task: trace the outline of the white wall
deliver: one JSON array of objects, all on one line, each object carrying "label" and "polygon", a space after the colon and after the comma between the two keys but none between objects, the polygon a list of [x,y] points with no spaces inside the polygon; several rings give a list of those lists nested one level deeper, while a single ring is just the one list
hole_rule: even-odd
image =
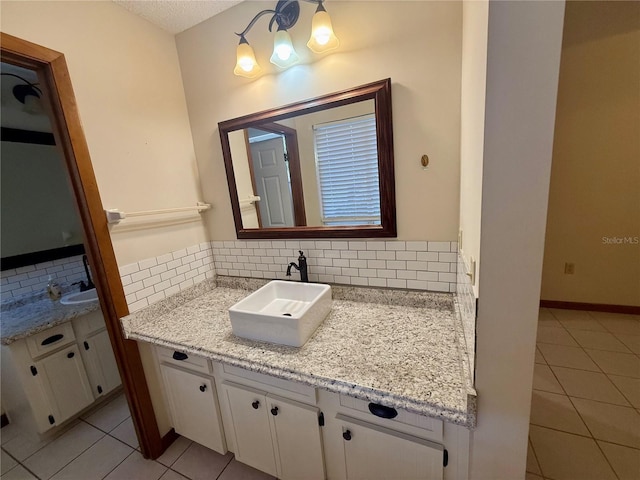
[{"label": "white wall", "polygon": [[[192,205],[201,200],[198,171],[192,143],[175,43],[172,36],[111,2],[9,2],[2,2],[1,28],[3,32],[64,53],[68,66],[102,201],[105,207],[132,211]],[[192,221],[176,225],[133,230],[113,230],[112,239],[118,263],[122,265],[207,241],[207,235],[199,216]]]},{"label": "white wall", "polygon": [[[296,49],[305,63],[276,75],[268,60],[273,40],[267,28],[268,19],[260,19],[246,38],[254,47],[265,74],[255,81],[233,76],[237,36],[233,33],[243,29],[251,18],[265,5],[261,2],[246,1],[176,36],[193,136],[205,197],[214,203],[216,209],[207,215],[212,240],[232,240],[236,238],[217,127],[217,122],[360,85],[388,77],[392,78],[398,230],[398,239],[456,241],[458,228],[459,178],[461,34],[462,4],[457,2],[331,2],[326,5],[341,43],[340,50],[323,57],[310,56],[306,47],[314,7],[303,2],[301,6],[301,18],[291,32]],[[431,157],[431,167],[424,172],[419,159],[425,152]]]},{"label": "white wall", "polygon": [[482,256],[482,268],[479,274],[480,297],[477,330],[476,384],[478,395],[478,424],[473,436],[471,459],[471,476],[478,479],[524,479],[543,248],[562,34],[564,2],[515,1],[511,2],[490,2],[489,7],[487,85],[484,141],[480,248]]}]

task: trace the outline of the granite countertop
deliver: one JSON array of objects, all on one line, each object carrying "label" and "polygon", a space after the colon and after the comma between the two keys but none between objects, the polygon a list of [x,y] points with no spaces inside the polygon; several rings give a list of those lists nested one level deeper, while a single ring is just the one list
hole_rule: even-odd
[{"label": "granite countertop", "polygon": [[450,294],[332,286],[333,306],[330,314],[305,345],[299,348],[246,340],[233,335],[227,309],[267,281],[219,277],[214,281],[207,281],[122,319],[123,329],[126,337],[192,353],[249,370],[325,389],[331,391],[437,418],[471,428],[475,426],[476,393],[467,380],[457,330],[454,303]]},{"label": "granite countertop", "polygon": [[99,301],[73,305],[64,305],[57,301],[53,301],[42,295],[31,297],[25,297],[17,301],[13,301],[2,304],[0,312],[0,339],[2,344],[7,345],[17,340],[28,337],[39,332],[66,322],[72,319],[100,309]]}]

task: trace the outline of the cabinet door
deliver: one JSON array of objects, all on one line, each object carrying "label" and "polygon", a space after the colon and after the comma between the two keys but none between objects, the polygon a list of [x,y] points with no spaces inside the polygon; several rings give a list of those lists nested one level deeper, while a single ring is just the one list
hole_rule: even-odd
[{"label": "cabinet door", "polygon": [[319,409],[290,400],[268,394],[267,399],[274,448],[278,462],[278,477],[284,480],[295,480],[299,479],[312,480],[320,480],[325,478],[322,444],[318,419]]},{"label": "cabinet door", "polygon": [[443,446],[432,442],[344,416],[340,414],[336,417],[342,425],[343,435],[343,444],[345,455],[347,475],[348,480],[387,480],[392,478],[396,480],[443,480]]},{"label": "cabinet door", "polygon": [[54,410],[55,424],[60,424],[92,403],[94,398],[77,345],[74,345],[46,357],[36,363],[37,372],[40,377],[40,381]]},{"label": "cabinet door", "polygon": [[222,386],[231,413],[233,430],[235,438],[235,455],[237,460],[269,474],[277,476],[276,464],[270,430],[266,398],[264,392],[246,387],[241,387],[225,382]]},{"label": "cabinet door", "polygon": [[227,450],[224,438],[214,382],[212,378],[192,373],[162,364],[161,369],[164,380],[166,396],[168,401],[175,431],[185,437],[224,455]]},{"label": "cabinet door", "polygon": [[89,379],[92,385],[95,397],[108,393],[121,384],[121,381],[116,362],[108,334],[107,330],[103,330],[90,336],[82,342],[83,354]]}]

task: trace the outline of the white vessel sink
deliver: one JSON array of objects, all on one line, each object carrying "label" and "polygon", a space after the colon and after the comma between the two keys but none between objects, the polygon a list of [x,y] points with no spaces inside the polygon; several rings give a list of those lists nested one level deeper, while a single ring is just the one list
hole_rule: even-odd
[{"label": "white vessel sink", "polygon": [[68,294],[64,296],[60,299],[60,303],[66,305],[82,304],[87,303],[97,302],[98,298],[96,289],[92,289],[81,292],[76,292]]},{"label": "white vessel sink", "polygon": [[231,307],[229,312],[233,333],[242,338],[299,347],[307,341],[330,312],[332,304],[331,286],[322,284],[273,280]]}]

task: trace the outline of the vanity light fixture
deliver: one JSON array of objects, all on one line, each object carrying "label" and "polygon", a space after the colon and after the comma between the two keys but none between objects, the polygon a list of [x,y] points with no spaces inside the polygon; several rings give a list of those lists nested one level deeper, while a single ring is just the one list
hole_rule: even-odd
[{"label": "vanity light fixture", "polygon": [[[277,66],[284,69],[298,62],[299,58],[293,46],[288,30],[295,25],[299,17],[300,5],[298,0],[279,0],[274,9],[267,9],[256,14],[242,33],[236,33],[240,38],[239,44],[237,48],[237,61],[234,74],[253,79],[262,71],[256,60],[254,51],[246,39],[246,35],[260,17],[270,14],[272,15],[269,25],[269,31],[272,31],[274,23],[278,24],[274,40],[274,48],[270,61]],[[312,20],[312,26],[311,37],[307,44],[310,50],[319,54],[339,47],[339,41],[333,30],[330,17],[323,5],[323,0],[304,0],[318,5]]]},{"label": "vanity light fixture", "polygon": [[18,84],[13,87],[12,91],[13,95],[18,101],[24,105],[23,110],[25,113],[36,114],[42,112],[42,106],[40,100],[43,92],[37,87],[37,83],[32,83],[20,76],[12,73],[0,73],[3,76],[9,76],[17,78],[25,84]]}]

